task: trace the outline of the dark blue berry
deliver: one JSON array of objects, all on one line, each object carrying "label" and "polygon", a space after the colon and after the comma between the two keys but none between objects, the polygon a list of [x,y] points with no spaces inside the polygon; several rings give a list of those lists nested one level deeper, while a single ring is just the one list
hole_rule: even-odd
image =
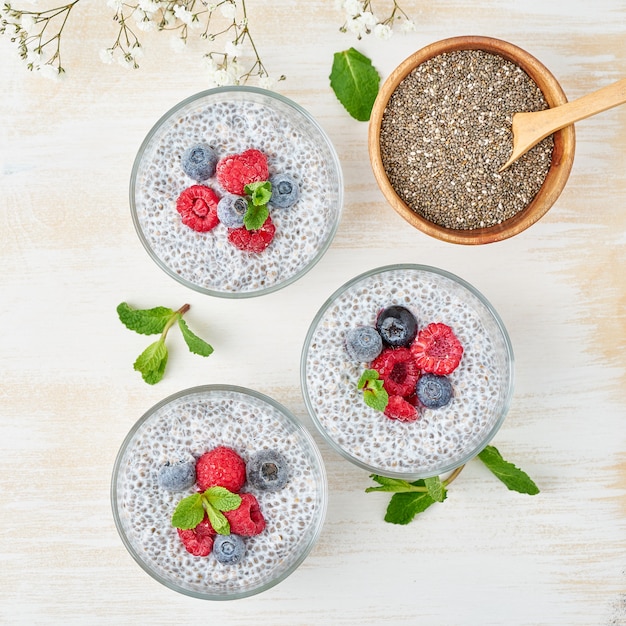
[{"label": "dark blue berry", "polygon": [[432,409],[440,408],[449,403],[453,395],[452,385],[447,377],[428,373],[422,375],[418,381],[416,387],[416,391],[418,399],[425,407]]},{"label": "dark blue berry", "polygon": [[233,194],[226,194],[219,200],[217,208],[217,214],[220,222],[229,228],[238,228],[244,225],[244,217],[248,208],[247,200],[241,196]]},{"label": "dark blue berry", "polygon": [[392,305],[379,313],[376,323],[376,327],[384,343],[390,347],[408,347],[414,339],[417,333],[417,321],[414,315],[407,308],[397,305]]},{"label": "dark blue berry", "polygon": [[245,553],[245,543],[241,536],[233,534],[225,535],[217,534],[214,540],[213,551],[216,558],[220,563],[227,564],[233,564],[239,562]]},{"label": "dark blue berry", "polygon": [[181,160],[181,165],[184,172],[190,177],[198,182],[206,180],[214,175],[217,162],[217,156],[214,150],[208,144],[200,143],[189,147],[183,154]]},{"label": "dark blue berry", "polygon": [[299,186],[295,179],[289,174],[284,173],[275,175],[270,177],[270,181],[272,188],[270,203],[274,206],[280,208],[287,208],[293,206],[297,201],[299,197]]},{"label": "dark blue berry", "polygon": [[350,357],[355,361],[367,363],[373,361],[381,353],[383,345],[381,337],[375,328],[368,326],[362,326],[349,330],[346,336],[346,349]]},{"label": "dark blue berry", "polygon": [[159,470],[157,480],[160,487],[169,491],[181,491],[190,487],[194,484],[196,479],[195,466],[195,462],[183,461],[172,463],[166,462]]},{"label": "dark blue berry", "polygon": [[250,484],[259,489],[267,491],[276,491],[284,487],[289,478],[289,469],[287,460],[281,453],[275,450],[261,450],[252,456],[249,460],[246,467],[247,473],[247,479]]}]

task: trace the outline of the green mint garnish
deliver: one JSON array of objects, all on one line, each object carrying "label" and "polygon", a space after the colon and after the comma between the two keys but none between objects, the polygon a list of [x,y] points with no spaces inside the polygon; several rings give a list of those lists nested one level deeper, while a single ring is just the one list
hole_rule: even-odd
[{"label": "green mint garnish", "polygon": [[330,85],[338,99],[352,117],[360,121],[366,121],[370,118],[373,105],[379,90],[380,77],[377,71],[372,65],[371,60],[353,48],[346,51],[335,53],[330,77]]},{"label": "green mint garnish", "polygon": [[211,346],[192,332],[182,317],[189,309],[190,305],[186,304],[176,311],[163,307],[148,309],[134,309],[124,302],[117,306],[118,317],[126,327],[141,334],[154,334],[161,333],[160,338],[148,346],[139,356],[134,363],[134,369],[140,372],[144,381],[149,384],[156,384],[163,378],[168,358],[168,352],[165,341],[169,329],[177,322],[187,346],[191,352],[202,356],[208,356],[214,351]]},{"label": "green mint garnish", "polygon": [[247,230],[257,230],[261,228],[269,216],[269,211],[267,204],[271,197],[271,183],[268,181],[261,181],[248,184],[244,188],[244,192],[249,196],[247,212],[244,216],[244,225]]},{"label": "green mint garnish", "polygon": [[504,460],[498,450],[492,446],[487,446],[483,451],[479,453],[478,457],[494,475],[506,485],[508,489],[530,495],[535,495],[539,493],[539,489],[532,479],[523,471],[511,463]]},{"label": "green mint garnish", "polygon": [[417,514],[421,513],[431,506],[435,501],[427,492],[423,492],[401,493],[397,493],[393,495],[389,503],[384,519],[386,522],[403,525],[409,524],[414,519]]},{"label": "green mint garnish", "polygon": [[433,477],[424,479],[424,484],[430,497],[437,502],[442,502],[445,500],[447,493],[446,488],[441,480],[438,476]]},{"label": "green mint garnish", "polygon": [[250,196],[250,200],[254,206],[260,206],[265,205],[270,201],[272,190],[271,183],[268,181],[261,181],[248,184],[244,188],[245,193]]},{"label": "green mint garnish", "polygon": [[195,528],[204,518],[205,514],[214,530],[219,534],[230,535],[230,524],[221,511],[228,511],[237,509],[241,503],[241,497],[222,487],[215,486],[208,489],[204,492],[190,495],[179,502],[172,516],[172,526],[184,530]]},{"label": "green mint garnish", "polygon": [[357,384],[357,388],[363,390],[364,400],[368,406],[378,411],[384,411],[388,403],[388,394],[383,385],[383,381],[379,379],[379,373],[373,369],[367,369],[362,374]]},{"label": "green mint garnish", "polygon": [[267,219],[269,212],[267,205],[258,206],[248,202],[248,208],[244,216],[244,225],[247,230],[257,230],[261,228]]}]

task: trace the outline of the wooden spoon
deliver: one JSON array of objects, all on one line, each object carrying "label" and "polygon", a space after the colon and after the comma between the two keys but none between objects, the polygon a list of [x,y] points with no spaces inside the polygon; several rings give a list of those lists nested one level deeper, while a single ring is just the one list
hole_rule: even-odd
[{"label": "wooden spoon", "polygon": [[515,113],[512,119],[513,149],[511,156],[499,171],[503,171],[545,137],[571,124],[626,102],[626,78],[575,100],[553,108],[535,112],[529,112]]}]

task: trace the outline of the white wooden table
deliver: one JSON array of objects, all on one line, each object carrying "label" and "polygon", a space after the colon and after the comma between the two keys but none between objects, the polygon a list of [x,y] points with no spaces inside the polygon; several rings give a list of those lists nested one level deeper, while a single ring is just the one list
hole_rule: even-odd
[{"label": "white wooden table", "polygon": [[[626,625],[626,367],[626,107],[617,108],[577,125],[577,154],[569,183],[557,203],[541,221],[517,237],[491,246],[465,247],[438,242],[409,227],[385,202],[371,174],[367,153],[367,125],[350,119],[328,87],[332,53],[354,46],[372,59],[383,79],[411,52],[438,39],[467,33],[500,37],[527,49],[553,71],[571,100],[626,75],[626,1],[614,0],[466,2],[451,0],[405,2],[418,25],[415,33],[383,42],[339,33],[342,17],[332,2],[249,1],[250,19],[265,63],[274,75],[288,75],[278,89],[310,111],[330,135],[344,167],[345,210],[337,236],[324,258],[302,280],[272,295],[238,301],[207,297],[180,286],[152,263],[135,234],[128,207],[128,181],[137,148],[155,121],[176,102],[207,87],[199,46],[174,56],[164,35],[145,37],[146,54],[137,72],[99,62],[98,53],[115,35],[105,3],[82,2],[74,9],[63,52],[68,75],[55,84],[25,71],[5,37],[0,40],[0,177],[1,332],[0,423],[0,624],[176,624],[183,623],[295,625],[340,624],[549,624]],[[342,460],[314,431],[329,473],[329,510],[321,539],[302,566],[283,583],[263,594],[235,602],[209,603],[175,594],[142,572],[125,550],[114,527],[109,500],[110,473],[118,447],[132,424],[155,402],[180,389],[206,383],[232,383],[257,389],[286,405],[313,431],[299,388],[299,354],[309,323],[328,294],[365,269],[396,262],[425,263],[456,273],[477,287],[496,307],[508,328],[516,355],[516,388],[511,410],[493,444],[535,479],[542,493],[532,498],[507,491],[479,462],[470,463],[450,490],[449,499],[403,528],[382,521],[388,496],[363,492],[370,483],[367,473]],[[151,388],[131,368],[146,340],[122,328],[114,309],[123,300],[142,306],[191,304],[188,323],[216,347],[206,361],[174,347],[164,381]],[[244,324],[249,319],[270,320],[260,333]]]}]

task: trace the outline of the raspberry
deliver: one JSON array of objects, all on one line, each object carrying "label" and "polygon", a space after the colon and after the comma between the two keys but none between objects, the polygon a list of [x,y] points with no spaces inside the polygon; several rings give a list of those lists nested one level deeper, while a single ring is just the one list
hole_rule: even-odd
[{"label": "raspberry", "polygon": [[186,530],[177,529],[178,534],[183,544],[188,552],[195,556],[208,556],[211,552],[213,548],[214,540],[216,533],[206,516],[195,528]]},{"label": "raspberry", "polygon": [[419,332],[416,339],[410,349],[419,368],[426,372],[433,373],[441,376],[449,374],[459,365],[463,352],[463,347],[449,326],[442,323],[431,323]]},{"label": "raspberry", "polygon": [[371,368],[376,370],[379,374],[384,383],[384,387],[390,396],[408,397],[415,393],[415,387],[420,374],[419,369],[411,352],[408,348],[386,348],[371,364]]},{"label": "raspberry", "polygon": [[176,202],[176,209],[181,216],[183,224],[199,232],[207,232],[214,228],[219,222],[217,214],[217,206],[219,199],[212,189],[203,185],[193,185],[182,192]]},{"label": "raspberry", "polygon": [[262,252],[271,242],[275,234],[275,227],[269,215],[261,228],[256,230],[249,230],[244,227],[232,229],[229,229],[228,240],[234,245],[241,250],[256,253]]},{"label": "raspberry", "polygon": [[269,177],[267,158],[262,152],[254,149],[250,149],[240,154],[230,155],[224,157],[217,163],[216,170],[217,179],[221,186],[228,192],[241,196],[245,194],[244,187],[249,184],[254,182],[267,181]]},{"label": "raspberry", "polygon": [[391,419],[395,419],[402,422],[412,422],[417,420],[419,416],[416,408],[406,400],[400,396],[394,395],[389,395],[388,403],[384,411],[384,414]]},{"label": "raspberry", "polygon": [[196,476],[197,484],[200,490],[204,491],[213,486],[220,486],[225,488],[234,493],[238,492],[244,485],[246,478],[246,468],[245,463],[241,457],[232,449],[224,446],[220,446],[200,456],[196,464]]},{"label": "raspberry", "polygon": [[237,509],[223,512],[229,523],[231,533],[243,536],[251,536],[259,534],[264,530],[266,523],[261,511],[257,500],[254,495],[247,493],[240,493],[242,500],[240,505]]}]

